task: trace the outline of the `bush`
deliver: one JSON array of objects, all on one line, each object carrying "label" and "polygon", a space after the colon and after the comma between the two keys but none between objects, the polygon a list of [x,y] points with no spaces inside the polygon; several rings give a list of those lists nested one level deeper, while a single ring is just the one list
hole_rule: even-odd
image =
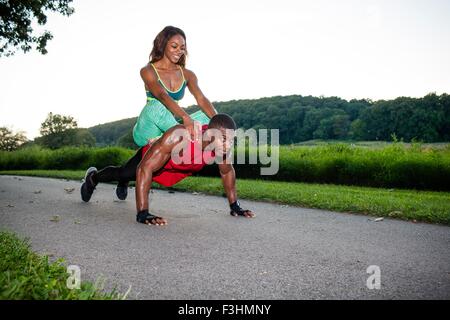
[{"label": "bush", "polygon": [[135,151],[116,147],[97,148],[79,147],[67,147],[55,150],[51,150],[36,146],[31,147],[12,152],[0,152],[0,170],[30,170],[34,169],[57,170],[67,169],[72,170],[80,170],[85,169],[90,166],[94,166],[101,168],[110,165],[120,165],[127,161],[132,156]]},{"label": "bush", "polygon": [[82,282],[80,288],[71,290],[67,286],[66,282],[69,275],[66,271],[66,265],[63,259],[59,259],[54,262],[50,263],[47,256],[40,256],[34,253],[30,250],[30,246],[27,240],[22,240],[11,233],[2,231],[0,234],[0,299],[17,300],[56,300],[70,300],[115,299],[126,298],[114,291],[110,293],[102,293],[100,289],[90,282]]},{"label": "bush", "polygon": [[[433,149],[416,144],[409,148],[401,143],[396,143],[382,147],[359,147],[340,143],[316,146],[280,146],[279,161],[279,170],[277,174],[272,176],[260,176],[260,169],[263,165],[259,162],[255,164],[248,164],[249,154],[257,152],[256,148],[245,148],[247,164],[235,164],[236,173],[238,178],[260,179],[286,181],[329,183],[377,187],[425,189],[432,190],[450,190],[450,148]],[[101,168],[111,165],[120,165],[124,163],[133,155],[135,151],[118,147],[96,148],[79,148],[69,147],[53,151],[35,146],[11,152],[0,152],[0,170],[20,170],[41,169],[52,170],[57,169],[84,170],[90,166]],[[219,176],[217,165],[212,165],[204,168],[198,175],[209,176]],[[235,151],[235,163],[238,155]]]},{"label": "bush", "polygon": [[[260,176],[260,170],[263,166],[259,163],[255,165],[243,164],[235,164],[236,175],[240,178],[244,178],[302,182],[330,183],[338,184],[368,186],[373,187],[426,189],[431,190],[450,190],[450,148],[439,150],[414,146],[409,148],[399,142],[382,148],[373,148],[353,147],[347,144],[333,144],[310,147],[286,146],[280,146],[279,171],[275,176]],[[211,166],[201,170],[200,175],[209,176],[218,176],[217,168]]]}]

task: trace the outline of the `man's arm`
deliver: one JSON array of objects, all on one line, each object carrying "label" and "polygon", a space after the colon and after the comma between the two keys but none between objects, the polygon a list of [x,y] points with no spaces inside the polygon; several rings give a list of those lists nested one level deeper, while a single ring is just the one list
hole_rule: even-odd
[{"label": "man's arm", "polygon": [[234,167],[229,163],[222,163],[218,164],[219,170],[222,180],[223,185],[230,205],[230,208],[239,215],[242,215],[249,218],[256,216],[252,211],[248,210],[243,210],[240,206],[238,201],[237,201],[236,180]]},{"label": "man's arm", "polygon": [[223,185],[228,199],[229,204],[230,204],[234,203],[237,199],[236,189],[235,182],[236,178],[235,177],[235,172],[234,168],[231,164],[221,163],[223,164],[218,164],[219,170],[222,180]]},{"label": "man's arm", "polygon": [[179,129],[183,129],[183,131],[187,133],[182,125],[177,125],[164,133],[162,137],[153,143],[138,166],[136,172],[136,208],[138,212],[149,209],[148,196],[151,186],[153,173],[163,167],[171,157],[171,152],[175,146],[183,141],[187,141],[186,136],[182,137],[179,133],[180,133]]}]

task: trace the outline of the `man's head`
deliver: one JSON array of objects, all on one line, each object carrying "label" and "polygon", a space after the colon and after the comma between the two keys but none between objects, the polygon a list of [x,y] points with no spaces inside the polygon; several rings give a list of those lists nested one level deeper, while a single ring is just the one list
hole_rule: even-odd
[{"label": "man's head", "polygon": [[209,123],[208,125],[208,129],[213,128],[220,129],[227,129],[236,130],[236,125],[232,117],[224,113],[218,113],[211,118]]},{"label": "man's head", "polygon": [[235,131],[237,128],[236,124],[232,118],[228,114],[220,113],[213,116],[210,121],[208,125],[208,129],[205,131],[204,140],[211,142],[210,147],[214,148],[216,154],[221,155],[225,155],[230,149],[233,145],[235,133]]}]

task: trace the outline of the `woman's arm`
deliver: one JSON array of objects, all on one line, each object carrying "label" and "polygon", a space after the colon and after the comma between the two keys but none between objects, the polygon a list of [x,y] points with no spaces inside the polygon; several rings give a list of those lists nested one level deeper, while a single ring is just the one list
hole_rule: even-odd
[{"label": "woman's arm", "polygon": [[198,80],[195,74],[191,71],[187,69],[184,69],[184,74],[187,81],[187,86],[189,90],[196,100],[198,105],[206,115],[211,119],[217,112],[212,104],[204,95],[198,85]]}]

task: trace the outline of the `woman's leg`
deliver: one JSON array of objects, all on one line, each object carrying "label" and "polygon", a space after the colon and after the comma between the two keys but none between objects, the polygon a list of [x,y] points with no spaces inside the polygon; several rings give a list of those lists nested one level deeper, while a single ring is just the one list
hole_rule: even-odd
[{"label": "woman's leg", "polygon": [[162,103],[155,99],[149,100],[139,116],[133,129],[133,139],[136,144],[141,147],[149,143],[150,140],[158,138],[171,127],[177,123],[172,115]]},{"label": "woman's leg", "polygon": [[[139,116],[135,125],[133,128],[133,137],[136,144],[141,147],[161,137],[163,133],[179,123],[174,116],[159,100],[153,99],[149,100]],[[208,124],[210,120],[206,114],[201,109],[189,115],[192,119],[201,123],[202,124]]]}]

